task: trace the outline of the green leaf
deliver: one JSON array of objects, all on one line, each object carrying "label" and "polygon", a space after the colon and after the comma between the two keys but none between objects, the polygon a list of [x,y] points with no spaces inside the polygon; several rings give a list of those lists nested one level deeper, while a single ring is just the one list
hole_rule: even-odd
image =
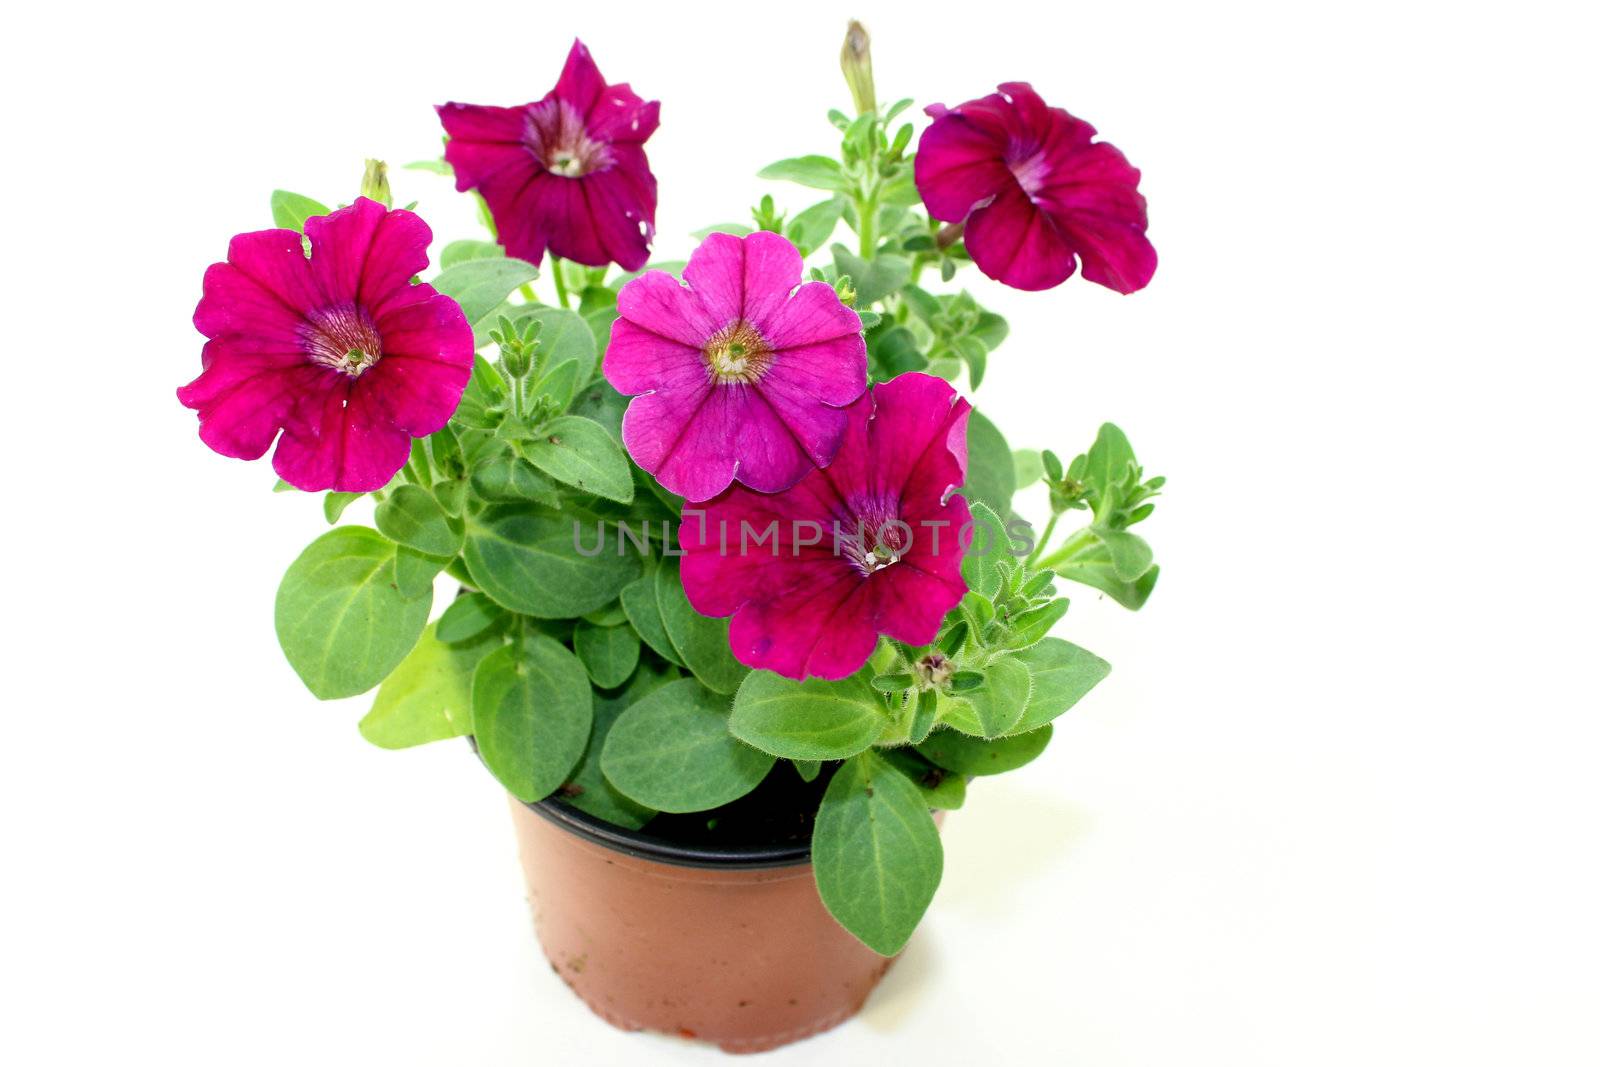
[{"label": "green leaf", "polygon": [[978,389],[985,374],[989,350],[979,341],[971,337],[957,337],[950,344],[968,368],[971,388],[974,390]]},{"label": "green leaf", "polygon": [[1069,607],[1069,602],[1064,596],[1012,618],[1007,643],[1012,648],[1025,648],[1038,642],[1047,636],[1050,630],[1066,613]]},{"label": "green leaf", "polygon": [[514,258],[471,259],[444,270],[431,281],[435,289],[457,300],[469,323],[475,326],[484,321],[515,291],[538,276],[538,270],[533,264]]},{"label": "green leaf", "polygon": [[1018,449],[1013,451],[1014,488],[1018,490],[1028,487],[1041,479],[1045,473],[1040,451],[1031,449]]},{"label": "green leaf", "polygon": [[606,381],[602,379],[594,382],[578,394],[568,409],[570,414],[588,418],[605,428],[613,437],[620,441],[622,419],[628,405],[628,400]]},{"label": "green leaf", "polygon": [[856,306],[865,307],[889,295],[908,283],[911,275],[911,261],[904,257],[886,254],[878,255],[869,261],[853,253],[843,245],[835,243],[831,248],[835,264],[840,274],[848,274],[857,293]]},{"label": "green leaf", "polygon": [[1038,729],[992,740],[973,738],[949,729],[938,730],[923,744],[916,746],[918,752],[935,764],[957,773],[976,776],[999,774],[1021,767],[1038,756],[1051,739],[1052,727],[1048,724]]},{"label": "green leaf", "polygon": [[535,502],[551,508],[558,508],[561,502],[559,492],[553,482],[546,478],[527,460],[505,451],[485,458],[472,467],[470,482],[472,489],[485,500],[501,502],[522,500]]},{"label": "green leaf", "polygon": [[452,643],[469,641],[483,634],[506,616],[502,609],[481,592],[469,592],[456,597],[440,616],[436,626],[436,636],[441,641]]},{"label": "green leaf", "polygon": [[813,205],[795,215],[786,228],[786,235],[799,249],[803,257],[828,243],[842,216],[843,200],[837,197]]},{"label": "green leaf", "polygon": [[970,507],[973,526],[970,541],[961,562],[961,572],[971,591],[992,600],[1000,590],[1002,578],[1000,565],[1008,559],[1005,548],[1009,542],[1002,521],[989,506],[981,502],[973,502]]},{"label": "green leaf", "polygon": [[479,663],[474,674],[472,699],[475,739],[485,764],[506,789],[519,799],[529,803],[542,799],[562,784],[581,757],[589,738],[593,714],[592,693],[587,675],[574,654],[547,636],[534,634],[489,653]]},{"label": "green leaf", "polygon": [[1022,717],[1031,693],[1031,677],[1025,666],[1008,655],[989,664],[983,671],[985,684],[980,688],[970,691],[962,697],[972,709],[983,735],[988,738],[994,738],[1011,730]]},{"label": "green leaf", "polygon": [[837,682],[814,678],[796,681],[763,669],[750,672],[745,678],[734,699],[729,728],[736,737],[767,752],[792,759],[843,759],[865,750],[876,741],[887,722],[883,701],[870,685],[870,667]]},{"label": "green leaf", "polygon": [[877,332],[869,339],[869,352],[874,364],[875,375],[885,381],[904,373],[921,370],[927,366],[927,359],[919,348],[914,333],[904,326],[896,325]]},{"label": "green leaf", "polygon": [[934,765],[908,746],[878,750],[881,756],[909,779],[921,792],[924,803],[930,808],[938,810],[954,810],[962,807],[966,794],[966,780],[964,776]]},{"label": "green leaf", "polygon": [[630,552],[619,555],[609,533],[596,556],[582,556],[574,549],[574,518],[523,507],[493,509],[469,520],[463,557],[474,585],[508,610],[541,618],[575,618],[606,605],[642,573],[638,557]]},{"label": "green leaf", "polygon": [[653,575],[648,575],[630,584],[621,591],[620,601],[629,622],[647,645],[658,655],[669,662],[681,667],[685,665],[668,635],[656,598]]},{"label": "green leaf", "polygon": [[933,690],[924,690],[917,696],[917,702],[907,732],[907,741],[912,744],[920,743],[927,738],[936,722],[939,708],[938,693]]},{"label": "green leaf", "polygon": [[612,688],[625,682],[634,671],[640,657],[640,638],[628,625],[603,627],[579,621],[574,632],[574,647],[595,685],[605,688]]},{"label": "green leaf", "polygon": [[336,525],[349,505],[364,494],[360,493],[334,492],[325,493],[323,501],[323,508],[326,521],[331,525]]},{"label": "green leaf", "polygon": [[556,418],[544,426],[538,439],[522,444],[522,451],[526,458],[550,477],[586,492],[622,503],[631,503],[634,495],[633,480],[627,459],[617,441],[599,424],[580,416],[567,415]]},{"label": "green leaf", "polygon": [[678,657],[704,685],[720,694],[733,694],[750,670],[733,657],[729,644],[727,619],[713,619],[699,614],[689,602],[682,586],[678,566],[675,560],[663,560],[655,574],[655,593],[661,620]]},{"label": "green leaf", "polygon": [[532,396],[547,398],[555,410],[564,410],[570,402],[576,392],[580,370],[578,363],[573,360],[568,360],[554,366],[541,375],[533,385]]},{"label": "green leaf", "polygon": [[442,159],[431,159],[411,162],[403,165],[403,169],[423,171],[444,176],[454,176],[453,167],[446,161]]},{"label": "green leaf", "polygon": [[312,693],[322,699],[352,696],[372,688],[392,671],[416,643],[427,621],[432,596],[405,597],[395,585],[395,546],[372,529],[360,526],[336,527],[313,542],[290,566],[279,588],[275,608],[275,629],[288,661]]},{"label": "green leaf", "polygon": [[796,772],[804,781],[809,782],[814,781],[820,772],[822,762],[813,760],[793,760],[790,761]]},{"label": "green leaf", "polygon": [[691,232],[691,236],[698,241],[702,241],[713,233],[724,233],[742,237],[748,235],[753,232],[750,226],[740,223],[718,223]]},{"label": "green leaf", "polygon": [[271,195],[271,209],[274,225],[281,228],[303,232],[306,219],[315,216],[325,216],[330,213],[329,209],[318,201],[303,195],[283,190],[275,190]]},{"label": "green leaf", "polygon": [[1137,465],[1133,450],[1125,434],[1115,424],[1105,423],[1100,427],[1096,439],[1087,453],[1087,463],[1082,480],[1101,495],[1117,488],[1126,480],[1130,469]]},{"label": "green leaf", "polygon": [[764,179],[786,181],[813,188],[836,191],[849,189],[849,183],[839,163],[834,159],[818,155],[808,155],[776,162],[760,170],[757,176]]},{"label": "green leaf", "polygon": [[385,749],[399,749],[472,733],[472,686],[474,670],[481,659],[502,644],[497,636],[483,635],[468,643],[448,644],[438,639],[436,626],[427,627],[415,647],[379,687],[370,711],[359,722],[360,733],[371,743]]},{"label": "green leaf", "polygon": [[612,785],[638,803],[666,812],[689,812],[710,809],[743,796],[758,785],[773,765],[773,757],[740,742],[728,733],[727,698],[712,692],[693,679],[681,679],[657,689],[624,712],[612,727],[600,759],[603,772]]},{"label": "green leaf", "polygon": [[431,556],[452,557],[460,551],[463,543],[463,526],[461,520],[449,516],[431,493],[418,485],[400,485],[375,508],[375,519],[378,530],[393,541]]},{"label": "green leaf", "polygon": [[1011,728],[1013,733],[1028,733],[1048,723],[1069,709],[1110,673],[1110,664],[1084,649],[1060,639],[1047,637],[1037,644],[1014,655],[1014,659],[1028,670],[1032,681],[1032,689],[1021,719]]},{"label": "green leaf", "polygon": [[595,693],[593,723],[588,743],[583,756],[560,791],[561,799],[567,804],[626,829],[640,829],[655,815],[656,811],[629,799],[606,780],[601,767],[601,758],[610,729],[624,711],[646,695],[675,678],[677,671],[669,666],[663,670],[641,664],[624,689],[610,698]]},{"label": "green leaf", "polygon": [[1104,546],[1096,545],[1069,560],[1053,566],[1058,576],[1084,584],[1104,592],[1124,607],[1134,611],[1141,608],[1154,588],[1160,571],[1159,565],[1152,566],[1132,583],[1119,578]]},{"label": "green leaf", "polygon": [[819,893],[826,908],[842,926],[880,955],[892,956],[902,950],[931,901],[943,873],[942,845],[921,791],[898,770],[869,749],[842,764],[830,782],[816,817],[811,854]]},{"label": "green leaf", "polygon": [[1004,318],[993,312],[985,310],[979,313],[977,322],[969,336],[979,341],[991,352],[1002,344],[1009,334],[1009,325]]},{"label": "green leaf", "polygon": [[969,503],[978,502],[985,504],[999,516],[1011,515],[1011,500],[1015,487],[1015,474],[1010,448],[995,425],[978,411],[974,410],[969,414],[967,435],[968,468],[965,486],[961,491]]},{"label": "green leaf", "polygon": [[439,261],[441,269],[446,270],[463,263],[476,260],[505,258],[504,248],[494,241],[457,240],[446,245],[440,254]]},{"label": "green leaf", "polygon": [[403,544],[397,546],[395,568],[395,584],[400,593],[409,598],[420,597],[426,593],[431,595],[434,579],[451,562],[451,557],[427,555]]},{"label": "green leaf", "polygon": [[1154,564],[1153,550],[1143,538],[1128,531],[1109,528],[1097,524],[1090,529],[1104,546],[1113,572],[1117,578],[1125,582],[1134,582]]}]

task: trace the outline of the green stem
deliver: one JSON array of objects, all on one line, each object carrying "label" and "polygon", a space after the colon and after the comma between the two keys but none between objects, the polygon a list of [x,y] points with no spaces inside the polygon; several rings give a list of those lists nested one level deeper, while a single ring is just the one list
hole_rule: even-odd
[{"label": "green stem", "polygon": [[525,283],[520,286],[520,292],[526,302],[531,304],[535,304],[539,302],[537,297],[530,284]]},{"label": "green stem", "polygon": [[1054,531],[1060,516],[1060,512],[1053,512],[1032,552],[1028,556],[1026,562],[1030,567],[1034,565],[1047,545]]},{"label": "green stem", "polygon": [[559,305],[563,309],[569,308],[569,299],[561,268],[561,259],[551,256],[551,269]]},{"label": "green stem", "polygon": [[1087,549],[1099,542],[1091,527],[1086,526],[1076,531],[1065,540],[1059,549],[1040,561],[1038,565],[1043,569],[1053,569],[1063,563],[1067,562]]},{"label": "green stem", "polygon": [[864,259],[872,259],[876,245],[876,198],[857,197],[856,202],[860,248],[859,255]]}]

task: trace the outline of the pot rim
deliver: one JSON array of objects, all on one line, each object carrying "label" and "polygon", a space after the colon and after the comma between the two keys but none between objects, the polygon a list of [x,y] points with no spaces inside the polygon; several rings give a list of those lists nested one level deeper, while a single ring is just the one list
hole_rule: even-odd
[{"label": "pot rim", "polygon": [[553,796],[537,802],[518,801],[558,827],[608,849],[641,859],[682,867],[730,870],[772,869],[804,866],[810,863],[810,843],[712,848],[685,845],[641,832],[624,829],[567,804]]},{"label": "pot rim", "polygon": [[[810,864],[810,840],[800,844],[760,845],[719,848],[688,846],[659,837],[622,828],[565,803],[555,795],[531,803],[514,797],[516,801],[567,832],[608,849],[641,859],[681,867],[726,870],[747,870],[801,867]],[[474,736],[467,735],[467,740],[475,756],[483,763]]]}]

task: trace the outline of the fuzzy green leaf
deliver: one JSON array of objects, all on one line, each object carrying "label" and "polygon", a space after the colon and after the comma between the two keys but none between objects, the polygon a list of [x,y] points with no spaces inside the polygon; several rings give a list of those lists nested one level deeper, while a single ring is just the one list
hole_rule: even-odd
[{"label": "fuzzy green leaf", "polygon": [[522,445],[523,454],[537,468],[554,479],[583,491],[622,503],[633,502],[634,485],[627,459],[617,441],[600,425],[586,418],[568,415],[556,418],[546,425],[538,438]]},{"label": "fuzzy green leaf", "polygon": [[312,198],[284,190],[275,190],[271,195],[271,211],[275,227],[283,228],[303,232],[306,219],[315,216],[324,216],[330,213],[326,206]]},{"label": "fuzzy green leaf", "polygon": [[758,172],[758,177],[770,180],[787,181],[813,188],[835,191],[845,190],[850,185],[837,160],[818,155],[808,155],[780,161],[767,166]]},{"label": "fuzzy green leaf", "polygon": [[723,694],[733,694],[750,670],[733,657],[729,644],[727,619],[713,619],[699,614],[689,602],[681,584],[678,566],[675,560],[664,560],[655,573],[655,590],[658,608],[664,627],[678,658],[710,689]]},{"label": "fuzzy green leaf", "polygon": [[773,765],[773,757],[736,740],[728,731],[728,699],[709,690],[693,679],[681,679],[661,687],[626,710],[611,728],[601,759],[602,770],[610,783],[634,801],[660,811],[687,812],[710,809],[743,796],[758,785]]},{"label": "fuzzy green leaf", "polygon": [[876,741],[887,722],[883,701],[868,680],[870,668],[839,681],[809,678],[799,682],[765,670],[752,671],[745,678],[735,697],[728,729],[738,738],[776,756],[806,760],[843,759],[864,750]]},{"label": "fuzzy green leaf", "polygon": [[603,627],[579,621],[574,632],[574,648],[594,683],[603,688],[613,688],[625,682],[633,672],[640,655],[640,639],[629,625]]},{"label": "fuzzy green leaf", "polygon": [[538,276],[538,269],[532,264],[516,258],[485,258],[465,261],[444,270],[431,281],[435,289],[455,299],[460,305],[469,323],[475,327],[489,318],[511,293]]},{"label": "fuzzy green leaf", "polygon": [[1084,649],[1058,638],[1046,637],[1037,644],[1014,655],[1014,659],[1027,669],[1032,681],[1032,689],[1021,719],[1010,728],[1012,733],[1025,733],[1039,728],[1068,710],[1109,674],[1110,664]]},{"label": "fuzzy green leaf", "polygon": [[1050,740],[1053,727],[1048,724],[1031,732],[988,740],[970,737],[950,729],[938,730],[926,741],[916,747],[918,752],[936,765],[961,774],[972,775],[993,775],[1016,769],[1031,761],[1041,753]]},{"label": "fuzzy green leaf", "polygon": [[812,860],[819,893],[829,912],[850,932],[879,955],[892,956],[903,948],[929,905],[942,876],[943,858],[941,841],[921,791],[897,769],[869,749],[845,762],[831,779],[816,817],[812,847]]},{"label": "fuzzy green leaf", "polygon": [[453,558],[460,550],[463,542],[463,528],[461,520],[449,516],[431,493],[417,485],[401,485],[390,494],[375,508],[375,519],[378,530],[391,540],[427,555]]},{"label": "fuzzy green leaf", "polygon": [[642,573],[639,558],[630,551],[618,556],[615,538],[607,527],[604,541],[596,555],[581,556],[574,546],[574,518],[520,507],[493,509],[469,520],[463,557],[474,584],[503,607],[515,612],[550,619],[575,618],[606,605]]},{"label": "fuzzy green leaf", "polygon": [[581,757],[589,738],[592,719],[592,692],[587,674],[575,655],[549,637],[535,634],[489,653],[479,662],[474,675],[472,695],[474,731],[480,753],[487,767],[510,793],[527,803],[542,799],[562,784]]},{"label": "fuzzy green leaf", "polygon": [[414,648],[379,687],[370,711],[359,721],[360,732],[368,741],[381,748],[399,749],[472,733],[472,687],[474,670],[483,657],[502,644],[494,635],[481,635],[475,640],[451,645],[438,639],[435,626],[429,626]]},{"label": "fuzzy green leaf", "polygon": [[274,628],[291,665],[314,695],[322,699],[352,696],[372,688],[386,677],[415,645],[427,622],[432,594],[407,598],[396,585],[394,544],[369,527],[349,526],[335,528],[313,542],[290,566],[277,592]]}]

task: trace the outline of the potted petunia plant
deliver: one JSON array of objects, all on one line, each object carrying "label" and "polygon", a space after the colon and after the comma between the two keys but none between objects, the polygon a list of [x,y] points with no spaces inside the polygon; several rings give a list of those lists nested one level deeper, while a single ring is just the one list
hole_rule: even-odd
[{"label": "potted petunia plant", "polygon": [[[441,105],[444,157],[419,164],[477,199],[488,236],[445,243],[430,270],[431,229],[413,208],[393,208],[386,167],[370,160],[357,197],[337,209],[281,190],[272,197],[273,229],[239,234],[206,274],[194,324],[205,337],[200,375],[178,391],[212,450],[246,460],[272,452],[281,490],[322,493],[331,526],[290,564],[276,599],[276,630],[288,662],[319,699],[377,692],[359,730],[387,749],[464,736],[510,796],[539,936],[557,972],[604,1018],[754,1051],[812,1034],[853,1015],[929,907],[943,871],[938,820],[963,804],[970,780],[1022,767],[1049,744],[1053,722],[1107,675],[1107,663],[1058,636],[1071,581],[1138,610],[1159,573],[1135,526],[1148,517],[1163,480],[1146,477],[1122,431],[1109,424],[1069,463],[1049,451],[1017,450],[970,402],[1008,325],[951,282],[966,267],[1020,290],[1049,290],[1075,273],[1125,294],[1144,287],[1155,269],[1137,171],[1091,127],[1017,82],[951,109],[936,104],[916,146],[905,102],[878,104],[865,31],[852,23],[841,58],[855,113],[828,112],[841,137],[839,155],[789,158],[760,172],[821,193],[790,215],[764,196],[750,224],[712,226],[683,263],[650,262],[657,193],[645,146],[658,127],[658,104],[606,79],[578,42],[552,90],[526,106]],[[1013,508],[1014,491],[1043,480],[1050,510],[1039,532]],[[344,520],[366,497],[372,525]]]}]

